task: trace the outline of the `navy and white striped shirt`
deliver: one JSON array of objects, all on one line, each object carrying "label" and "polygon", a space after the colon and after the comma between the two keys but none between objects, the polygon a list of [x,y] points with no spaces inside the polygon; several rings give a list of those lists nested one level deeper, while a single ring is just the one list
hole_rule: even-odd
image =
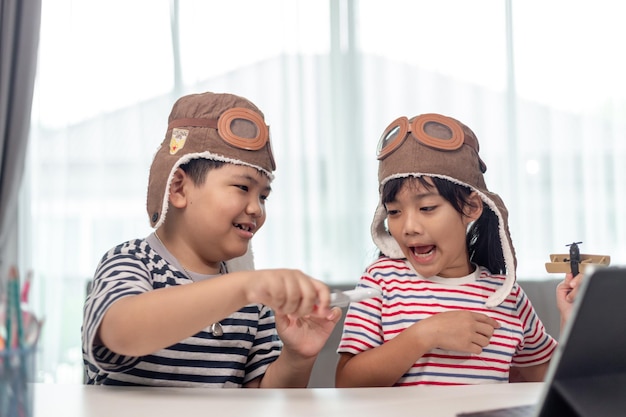
[{"label": "navy and white striped shirt", "polygon": [[142,357],[133,357],[118,355],[102,345],[94,345],[95,336],[107,309],[117,300],[123,297],[135,295],[165,287],[188,284],[194,282],[183,271],[182,267],[152,234],[148,238],[129,241],[117,246],[104,255],[96,271],[91,291],[85,303],[82,336],[83,357],[89,384],[126,385],[228,387],[238,387],[264,374],[268,366],[278,357],[282,346],[276,331],[274,316],[269,307],[259,304],[248,305],[220,321],[224,335],[215,338],[208,327],[196,334],[169,347]]}]

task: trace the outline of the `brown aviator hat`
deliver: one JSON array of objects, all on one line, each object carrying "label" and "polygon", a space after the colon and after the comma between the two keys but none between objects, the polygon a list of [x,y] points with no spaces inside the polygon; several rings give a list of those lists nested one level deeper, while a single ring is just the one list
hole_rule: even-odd
[{"label": "brown aviator hat", "polygon": [[166,135],[154,157],[150,171],[147,195],[147,210],[151,226],[157,230],[163,223],[167,213],[170,183],[177,168],[193,159],[202,158],[253,167],[273,179],[273,172],[276,168],[269,137],[269,128],[264,121],[264,115],[255,105],[245,98],[231,94],[206,93],[186,95],[176,101],[169,116]]},{"label": "brown aviator hat", "polygon": [[[484,202],[498,217],[500,242],[502,247],[506,272],[506,282],[485,302],[486,306],[491,307],[501,304],[510,292],[515,280],[516,260],[508,226],[508,212],[501,198],[488,190],[483,175],[486,170],[486,166],[479,156],[479,143],[474,133],[462,123],[452,118],[437,114],[423,114],[409,120],[404,116],[392,122],[382,135],[378,147],[379,170],[378,175],[380,193],[385,184],[392,179],[398,178],[427,176],[441,178],[468,187],[476,192]],[[392,258],[404,258],[402,251],[385,227],[386,211],[380,199],[371,227],[373,240],[382,253]]]}]

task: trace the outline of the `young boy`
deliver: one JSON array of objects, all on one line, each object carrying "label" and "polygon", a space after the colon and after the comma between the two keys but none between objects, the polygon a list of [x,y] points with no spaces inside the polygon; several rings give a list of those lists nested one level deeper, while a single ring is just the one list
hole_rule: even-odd
[{"label": "young boy", "polygon": [[306,387],[314,361],[341,315],[340,308],[329,309],[330,294],[327,286],[297,270],[253,270],[250,240],[266,220],[265,203],[270,193],[275,165],[269,139],[269,129],[260,110],[245,98],[229,94],[204,93],[182,97],[173,106],[165,139],[158,150],[151,166],[147,197],[148,216],[155,232],[147,237],[122,243],[105,254],[96,270],[91,292],[86,300],[82,330],[83,356],[89,384],[227,387]]}]

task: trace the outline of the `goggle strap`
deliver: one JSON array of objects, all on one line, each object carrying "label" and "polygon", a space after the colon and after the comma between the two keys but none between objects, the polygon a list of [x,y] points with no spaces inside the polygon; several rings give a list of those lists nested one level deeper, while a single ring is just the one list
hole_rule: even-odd
[{"label": "goggle strap", "polygon": [[[184,118],[171,121],[168,125],[168,130],[180,127],[203,127],[216,129],[223,140],[229,144],[238,148],[242,149],[255,151],[261,149],[269,140],[269,128],[264,124],[262,119],[255,113],[247,109],[236,108],[235,111],[229,111],[221,115],[219,120],[206,118]],[[240,118],[255,124],[258,129],[261,125],[265,130],[259,130],[258,135],[253,138],[240,138],[231,131],[229,124],[234,120]]]},{"label": "goggle strap", "polygon": [[217,129],[218,125],[218,121],[215,119],[193,118],[185,118],[181,119],[177,119],[170,122],[168,126],[168,130],[173,128],[184,127],[205,127],[210,128]]}]

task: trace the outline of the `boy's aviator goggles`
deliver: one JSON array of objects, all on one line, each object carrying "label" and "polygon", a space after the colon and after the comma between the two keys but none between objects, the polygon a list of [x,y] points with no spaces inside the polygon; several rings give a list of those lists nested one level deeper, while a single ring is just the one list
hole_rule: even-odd
[{"label": "boy's aviator goggles", "polygon": [[246,108],[230,108],[220,115],[218,119],[200,118],[186,118],[173,120],[169,124],[168,129],[183,127],[204,127],[216,129],[220,137],[227,143],[235,147],[242,149],[255,151],[264,147],[269,140],[269,128],[258,113]]},{"label": "boy's aviator goggles", "polygon": [[[465,135],[460,125],[450,118],[437,114],[425,114],[415,117],[411,121],[406,117],[402,116],[395,120],[386,128],[381,137],[378,144],[377,153],[378,160],[383,160],[401,146],[410,133],[416,140],[425,145],[437,149],[449,151],[459,149],[465,142]],[[467,144],[475,148],[472,144],[468,143]]]}]

